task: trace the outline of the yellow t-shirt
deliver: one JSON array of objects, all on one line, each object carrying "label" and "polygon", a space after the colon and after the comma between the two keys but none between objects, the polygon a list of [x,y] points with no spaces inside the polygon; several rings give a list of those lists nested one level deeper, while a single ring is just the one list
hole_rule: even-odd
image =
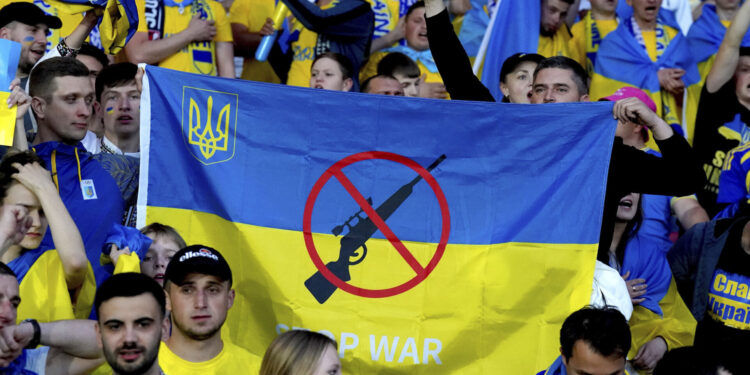
[{"label": "yellow t-shirt", "polygon": [[[264,24],[267,18],[272,18],[275,7],[273,0],[235,0],[230,10],[230,23],[235,23],[243,25],[251,32],[258,32]],[[242,74],[241,78],[248,80],[275,83],[280,83],[280,80],[268,62],[260,62],[251,57],[244,59]]]},{"label": "yellow t-shirt", "polygon": [[161,67],[187,72],[211,75],[218,75],[216,61],[216,42],[232,42],[231,26],[225,10],[221,4],[213,0],[194,0],[189,7],[185,8],[181,15],[178,7],[164,6],[164,34],[165,38],[185,30],[188,26],[193,16],[193,12],[198,12],[200,2],[206,5],[202,7],[205,12],[206,19],[214,20],[217,33],[212,42],[194,42],[159,63]]},{"label": "yellow t-shirt", "polygon": [[25,319],[32,318],[40,322],[50,322],[58,320],[75,319],[87,319],[90,313],[96,286],[91,267],[81,288],[78,292],[76,305],[72,303],[68,289],[61,260],[56,250],[46,250],[29,269],[19,286],[19,295],[22,301],[17,310],[17,323]]},{"label": "yellow t-shirt", "polygon": [[[573,25],[571,30],[572,36],[569,42],[569,49],[570,57],[575,60],[589,71],[589,73],[593,72],[593,67],[587,55],[591,53],[595,54],[598,50],[599,45],[589,45],[593,43],[592,38],[588,35],[587,24],[585,20],[582,20]],[[599,40],[603,39],[611,32],[615,30],[618,25],[617,20],[594,20],[599,34]]]},{"label": "yellow t-shirt", "polygon": [[552,37],[540,35],[539,40],[537,53],[545,57],[562,56],[570,57],[570,53],[568,48],[571,35],[570,31],[566,25],[561,26]]},{"label": "yellow t-shirt", "polygon": [[237,346],[225,341],[222,351],[215,357],[210,360],[202,362],[190,362],[183,359],[174,354],[164,342],[161,341],[158,356],[158,361],[161,368],[165,374],[170,374],[189,375],[193,374],[200,375],[221,375],[244,374],[258,374],[260,370],[261,359],[245,350]]},{"label": "yellow t-shirt", "polygon": [[[293,52],[293,56],[287,79],[287,85],[302,87],[309,87],[312,61],[315,59],[315,48],[317,40],[317,33],[307,29],[303,26],[295,19],[292,25],[292,30],[299,30],[299,35],[298,40],[292,43],[291,46]],[[336,5],[339,1],[335,0],[325,6],[320,9],[328,9]]]}]

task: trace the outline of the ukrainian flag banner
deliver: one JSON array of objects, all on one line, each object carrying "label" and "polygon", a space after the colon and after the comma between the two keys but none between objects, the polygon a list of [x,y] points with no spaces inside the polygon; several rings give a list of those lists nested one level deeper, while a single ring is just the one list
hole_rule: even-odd
[{"label": "ukrainian flag banner", "polygon": [[296,327],[319,331],[337,339],[346,373],[460,374],[533,373],[545,368],[558,356],[559,327],[566,316],[589,302],[615,121],[611,116],[612,103],[554,104],[539,106],[468,102],[449,102],[436,106],[433,100],[322,91],[189,74],[148,66],[142,99],[142,144],[139,225],[160,222],[175,226],[188,243],[200,243],[220,249],[232,267],[237,298],[229,314],[226,337],[261,357],[276,334]]},{"label": "ukrainian flag banner", "polygon": [[[692,143],[694,123],[701,89],[699,72],[686,38],[682,34],[671,12],[660,11],[656,33],[658,57],[656,61],[652,61],[643,45],[637,40],[642,39],[632,17],[623,20],[614,31],[607,35],[600,45],[590,89],[590,96],[594,100],[611,95],[620,88],[626,86],[635,87],[645,91],[657,105],[657,114]],[[682,79],[685,85],[684,96],[678,99],[672,94],[662,89],[658,77],[658,71],[663,68],[680,68],[686,72]],[[653,149],[658,149],[651,136],[647,147]]]}]

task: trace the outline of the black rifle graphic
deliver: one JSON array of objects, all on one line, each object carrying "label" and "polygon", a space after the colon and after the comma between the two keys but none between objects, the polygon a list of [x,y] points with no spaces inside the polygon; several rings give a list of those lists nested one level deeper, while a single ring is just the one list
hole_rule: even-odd
[{"label": "black rifle graphic", "polygon": [[[342,233],[344,226],[350,230],[340,241],[340,251],[339,258],[335,261],[327,263],[326,267],[336,276],[345,282],[350,280],[349,267],[361,263],[367,255],[366,243],[378,229],[369,217],[363,218],[358,215],[363,212],[362,208],[343,224],[332,229],[333,234],[337,236]],[[421,174],[400,188],[375,210],[384,223],[411,194],[414,186],[422,179]],[[319,303],[323,304],[337,288],[319,271],[306,280],[304,284]],[[442,155],[425,169],[429,172],[439,165],[447,156]],[[359,220],[354,226],[350,224],[355,218]],[[372,206],[372,199],[368,197],[368,203]],[[361,246],[362,250],[361,256],[357,251]],[[349,259],[353,257],[359,257],[353,261]]]}]

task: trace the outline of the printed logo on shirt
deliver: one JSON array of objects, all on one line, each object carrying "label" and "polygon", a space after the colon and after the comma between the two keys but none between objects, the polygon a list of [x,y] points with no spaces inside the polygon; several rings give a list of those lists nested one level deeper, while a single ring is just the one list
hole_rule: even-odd
[{"label": "printed logo on shirt", "polygon": [[85,179],[80,181],[82,196],[84,200],[88,200],[97,199],[97,196],[93,180],[89,179]]},{"label": "printed logo on shirt", "polygon": [[741,120],[741,116],[738,112],[733,119],[733,120],[726,123],[717,129],[718,133],[727,139],[740,141],[740,145],[746,143],[750,140],[750,128]]},{"label": "printed logo on shirt", "polygon": [[742,275],[727,272],[718,268],[714,274],[708,297],[708,314],[715,320],[722,323],[726,326],[743,330],[750,330],[750,277]]},{"label": "printed logo on shirt", "polygon": [[373,39],[376,39],[385,35],[392,29],[391,24],[393,17],[393,15],[387,3],[387,0],[371,0],[371,7],[374,13],[375,19],[373,34]]},{"label": "printed logo on shirt", "polygon": [[182,134],[189,152],[202,163],[208,165],[228,161],[234,156],[235,149],[238,100],[237,94],[183,86],[182,113]]}]

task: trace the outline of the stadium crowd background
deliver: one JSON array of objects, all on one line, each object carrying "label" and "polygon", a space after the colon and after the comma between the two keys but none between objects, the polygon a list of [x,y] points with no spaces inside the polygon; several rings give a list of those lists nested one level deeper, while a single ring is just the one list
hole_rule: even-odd
[{"label": "stadium crowd background", "polygon": [[[193,73],[322,89],[425,98],[542,104],[559,102],[614,101],[613,114],[617,121],[591,305],[570,315],[560,333],[561,356],[542,374],[604,374],[639,373],[683,374],[750,373],[744,354],[750,349],[750,171],[749,151],[750,53],[745,37],[750,26],[750,3],[733,0],[514,0],[493,1],[281,0],[291,11],[280,30],[273,29],[274,2],[269,0],[136,0],[139,27],[122,48],[113,48],[101,19],[108,11],[94,7],[83,14],[68,14],[65,2],[1,2],[0,38],[21,43],[21,55],[8,98],[8,107],[17,106],[16,136],[0,165],[0,244],[0,364],[4,373],[226,374],[340,374],[336,343],[321,335],[294,330],[277,337],[262,360],[221,338],[221,328],[234,299],[231,269],[217,249],[186,243],[168,222],[135,229],[140,129],[141,62]],[[539,37],[536,50],[517,51],[502,62],[498,82],[486,87],[472,71],[471,63],[485,52],[479,46],[494,13],[538,1]],[[253,57],[264,35],[278,35],[266,62]],[[514,21],[491,27],[510,30]]]}]

